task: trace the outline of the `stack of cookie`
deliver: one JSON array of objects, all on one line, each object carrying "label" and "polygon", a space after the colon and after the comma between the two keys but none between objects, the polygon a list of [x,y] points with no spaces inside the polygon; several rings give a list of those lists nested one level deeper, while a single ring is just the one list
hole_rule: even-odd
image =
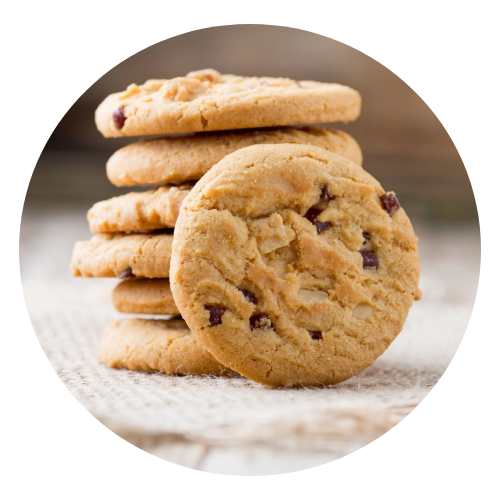
[{"label": "stack of cookie", "polygon": [[356,120],[360,111],[360,96],[356,91],[342,85],[274,78],[246,78],[204,69],[173,80],[152,80],[108,97],[96,111],[96,125],[105,137],[189,133],[139,141],[116,151],[107,164],[108,179],[117,186],[152,186],[150,191],[136,192],[97,203],[87,214],[93,239],[75,244],[71,268],[75,276],[120,278],[112,297],[117,310],[127,313],[178,316],[174,319],[127,319],[112,323],[102,339],[99,358],[110,366],[175,374],[230,375],[235,372],[271,386],[320,385],[342,381],[370,365],[399,333],[413,299],[418,297],[419,265],[415,234],[394,193],[383,191],[378,182],[361,168],[361,151],[355,140],[343,132],[311,127],[293,128],[289,125]]}]

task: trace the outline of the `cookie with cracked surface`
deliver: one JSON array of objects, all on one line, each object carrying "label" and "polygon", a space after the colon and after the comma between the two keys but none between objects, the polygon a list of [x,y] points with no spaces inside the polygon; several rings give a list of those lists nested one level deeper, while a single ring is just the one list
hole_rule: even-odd
[{"label": "cookie with cracked surface", "polygon": [[175,304],[168,279],[137,279],[133,280],[123,280],[116,286],[113,292],[113,303],[115,308],[119,311],[124,313],[147,314],[169,314],[178,315],[179,311]]},{"label": "cookie with cracked surface", "polygon": [[169,234],[124,234],[117,233],[95,235],[88,241],[80,241],[75,244],[70,267],[74,276],[93,277],[115,277],[123,279],[144,278],[167,278],[169,274],[171,251],[173,236]]},{"label": "cookie with cracked surface", "polygon": [[192,187],[189,183],[181,186],[165,186],[157,189],[144,192],[133,192],[96,203],[88,212],[87,217],[91,232],[98,233],[131,232],[148,231],[167,228],[173,228],[179,212],[180,205]]},{"label": "cookie with cracked surface", "polygon": [[223,75],[212,69],[190,72],[187,76],[164,80],[149,80],[142,85],[131,84],[125,91],[110,95],[100,104],[95,113],[95,119],[98,130],[106,137],[134,136],[265,127],[355,120],[360,115],[361,97],[357,91],[343,85],[310,81],[297,81],[285,78],[255,77],[245,77],[228,74]]},{"label": "cookie with cracked surface", "polygon": [[385,350],[401,330],[413,300],[418,297],[419,262],[416,237],[409,219],[392,192],[386,193],[375,179],[359,166],[342,157],[313,146],[283,145],[258,145],[240,150],[224,158],[197,183],[182,205],[174,236],[170,279],[175,302],[186,322],[202,343],[220,362],[250,379],[272,386],[290,386],[334,384],[345,380],[371,365]]},{"label": "cookie with cracked surface", "polygon": [[183,320],[161,320],[128,319],[117,321],[109,325],[101,341],[99,352],[99,361],[113,368],[126,368],[131,370],[153,372],[157,371],[173,375],[212,375],[231,376],[233,373],[217,361],[209,352],[204,349],[191,332]]},{"label": "cookie with cracked surface", "polygon": [[232,152],[256,144],[269,144],[290,143],[315,145],[341,155],[358,164],[362,165],[362,152],[356,140],[342,131],[311,127],[287,128],[264,129],[224,132],[201,133],[183,137],[165,137],[149,140],[144,139],[126,146],[115,152],[107,162],[107,174],[110,181],[117,186],[123,186],[176,183],[200,179],[210,168]]}]

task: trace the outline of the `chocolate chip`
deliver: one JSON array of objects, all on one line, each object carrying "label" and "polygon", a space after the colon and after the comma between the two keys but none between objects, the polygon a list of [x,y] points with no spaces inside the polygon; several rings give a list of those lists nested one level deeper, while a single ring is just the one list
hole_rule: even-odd
[{"label": "chocolate chip", "polygon": [[309,209],[304,216],[306,219],[313,223],[322,211],[316,208],[313,207]]},{"label": "chocolate chip", "polygon": [[318,233],[320,233],[325,229],[330,226],[330,222],[323,222],[315,221],[314,224],[316,226]]},{"label": "chocolate chip", "polygon": [[312,340],[319,340],[323,338],[322,336],[322,332],[320,331],[308,331],[309,334]]},{"label": "chocolate chip", "polygon": [[266,314],[259,314],[252,316],[249,321],[250,321],[250,325],[252,330],[259,329],[265,329],[270,330],[274,329],[272,322]]},{"label": "chocolate chip", "polygon": [[119,129],[123,128],[124,124],[125,124],[126,118],[123,107],[119,107],[113,112],[112,116],[114,124],[117,129]]},{"label": "chocolate chip", "polygon": [[374,251],[368,250],[361,250],[360,253],[362,255],[363,261],[363,269],[375,270],[378,269],[379,261],[377,256]]},{"label": "chocolate chip", "polygon": [[391,217],[401,206],[394,192],[386,192],[383,196],[379,197],[384,208]]},{"label": "chocolate chip", "polygon": [[368,232],[363,232],[362,234],[363,238],[367,241],[370,241],[370,233]]},{"label": "chocolate chip", "polygon": [[128,269],[122,272],[119,276],[120,279],[132,279],[136,278],[136,275],[133,273],[131,268],[129,267]]},{"label": "chocolate chip", "polygon": [[322,210],[312,207],[305,213],[304,217],[316,226],[318,233],[320,233],[325,229],[330,226],[330,222],[320,222],[316,220],[322,211]]},{"label": "chocolate chip", "polygon": [[328,185],[329,184],[325,183],[322,188],[320,197],[320,201],[329,201],[335,199],[335,196],[330,196],[328,192]]},{"label": "chocolate chip", "polygon": [[251,303],[256,304],[257,302],[257,298],[254,294],[249,291],[245,289],[240,289],[246,300]]},{"label": "chocolate chip", "polygon": [[218,325],[222,323],[222,317],[226,309],[221,307],[209,305],[206,305],[205,308],[210,314],[209,320],[210,324],[210,326],[214,326]]}]

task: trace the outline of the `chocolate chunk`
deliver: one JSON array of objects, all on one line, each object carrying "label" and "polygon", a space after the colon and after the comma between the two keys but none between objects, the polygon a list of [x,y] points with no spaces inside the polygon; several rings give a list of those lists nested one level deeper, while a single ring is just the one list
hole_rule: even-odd
[{"label": "chocolate chunk", "polygon": [[126,118],[123,107],[119,107],[113,112],[112,116],[114,124],[117,129],[119,129],[123,128],[124,124],[125,124]]},{"label": "chocolate chunk", "polygon": [[368,250],[361,250],[360,253],[362,255],[363,261],[363,269],[374,270],[378,269],[379,261],[377,256],[374,251]]},{"label": "chocolate chunk", "polygon": [[314,221],[314,225],[316,226],[318,233],[320,233],[325,229],[330,226],[330,222],[324,222]]},{"label": "chocolate chunk", "polygon": [[308,331],[309,334],[312,340],[319,340],[323,338],[322,336],[322,332],[320,331]]},{"label": "chocolate chunk", "polygon": [[316,208],[312,207],[306,212],[307,213],[303,216],[311,222],[312,222],[313,224],[317,217],[322,211]]},{"label": "chocolate chunk", "polygon": [[304,217],[316,226],[318,233],[320,233],[325,229],[331,225],[330,222],[320,222],[316,220],[322,211],[322,210],[312,207],[305,213]]},{"label": "chocolate chunk", "polygon": [[401,206],[394,192],[387,192],[382,196],[380,198],[383,207],[391,217]]},{"label": "chocolate chunk", "polygon": [[320,201],[324,202],[325,201],[329,201],[335,199],[335,196],[330,196],[328,192],[328,185],[329,184],[325,183],[322,188],[320,197]]},{"label": "chocolate chunk", "polygon": [[132,279],[136,278],[136,275],[133,273],[131,268],[129,267],[128,269],[122,272],[119,276],[120,279]]},{"label": "chocolate chunk", "polygon": [[368,232],[363,232],[362,234],[363,238],[367,241],[370,241],[370,233]]},{"label": "chocolate chunk", "polygon": [[259,314],[252,316],[249,321],[250,321],[250,325],[252,330],[259,329],[265,329],[270,330],[274,329],[272,322],[266,314]]},{"label": "chocolate chunk", "polygon": [[210,314],[209,320],[210,326],[213,326],[218,325],[222,323],[222,317],[226,309],[218,306],[206,305],[205,308]]},{"label": "chocolate chunk", "polygon": [[256,304],[257,302],[257,298],[254,294],[249,291],[245,289],[240,289],[246,300],[251,303]]}]

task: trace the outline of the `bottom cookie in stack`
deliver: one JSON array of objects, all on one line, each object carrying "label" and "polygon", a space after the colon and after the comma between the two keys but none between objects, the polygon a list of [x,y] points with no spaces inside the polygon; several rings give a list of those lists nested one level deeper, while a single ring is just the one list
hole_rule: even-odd
[{"label": "bottom cookie in stack", "polygon": [[231,376],[235,374],[216,360],[210,353],[204,349],[189,329],[184,321],[180,319],[167,320],[125,319],[112,323],[105,332],[101,342],[99,353],[99,361],[111,367],[150,372],[157,371],[173,375],[206,375]]}]

